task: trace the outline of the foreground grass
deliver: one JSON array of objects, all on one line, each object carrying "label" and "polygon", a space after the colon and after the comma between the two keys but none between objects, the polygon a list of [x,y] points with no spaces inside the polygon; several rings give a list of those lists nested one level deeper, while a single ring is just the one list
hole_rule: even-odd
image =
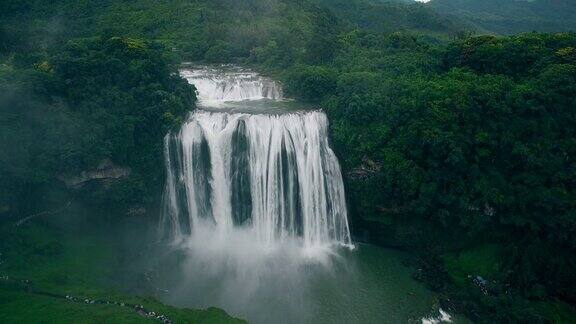
[{"label": "foreground grass", "polygon": [[[447,272],[457,288],[461,291],[474,291],[478,294],[478,288],[472,282],[473,277],[479,276],[488,281],[496,280],[502,270],[500,262],[502,253],[502,246],[495,244],[486,244],[456,253],[449,253],[444,256],[444,260]],[[521,312],[526,312],[533,309],[550,323],[573,323],[576,316],[576,309],[571,305],[565,302],[554,299],[546,299],[542,298],[541,300],[530,300],[523,304],[516,306],[516,311]]]},{"label": "foreground grass", "polygon": [[[66,300],[22,291],[17,291],[4,287],[0,287],[0,323],[158,323],[159,320],[142,316],[129,308],[112,305],[73,303]],[[243,323],[245,322],[229,317],[224,311],[214,308],[203,310],[180,309],[164,305],[153,299],[136,297],[116,296],[121,300],[142,305],[148,309],[164,315],[175,323],[198,323],[207,324]]]},{"label": "foreground grass", "polygon": [[[126,305],[142,305],[146,310],[164,315],[174,323],[243,323],[245,322],[231,317],[221,310],[214,308],[203,310],[181,309],[165,305],[153,298],[126,295],[111,288],[112,278],[119,269],[120,259],[118,242],[113,239],[114,232],[106,232],[106,228],[76,216],[73,209],[68,214],[49,219],[36,219],[21,226],[15,226],[14,222],[6,222],[0,225],[0,311],[0,323],[160,323],[160,320],[144,316],[132,307],[118,305],[113,303],[122,303]],[[66,294],[82,299],[109,301],[113,304],[92,304],[67,300]]]}]

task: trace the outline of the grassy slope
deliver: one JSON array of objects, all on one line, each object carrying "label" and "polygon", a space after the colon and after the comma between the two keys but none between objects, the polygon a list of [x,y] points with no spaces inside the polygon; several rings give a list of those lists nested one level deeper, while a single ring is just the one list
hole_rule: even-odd
[{"label": "grassy slope", "polygon": [[482,32],[502,34],[511,34],[534,31],[545,32],[572,31],[576,30],[576,3],[571,0],[546,0],[526,1],[504,0],[433,0],[427,5],[441,14],[469,25]]},{"label": "grassy slope", "polygon": [[[114,305],[104,305],[76,303],[72,303],[65,300],[56,298],[7,289],[0,286],[0,322],[5,323],[113,323],[156,323],[160,321],[141,316],[131,309]],[[175,323],[199,323],[203,324],[246,323],[243,321],[231,318],[224,311],[214,308],[203,310],[180,309],[164,305],[153,299],[134,297],[125,297],[118,295],[118,299],[135,304],[141,304],[147,309],[165,315]]]},{"label": "grassy slope", "polygon": [[[52,215],[32,220],[19,227],[15,227],[13,222],[5,222],[0,228],[0,234],[3,239],[0,243],[1,260],[0,267],[0,277],[7,276],[10,280],[0,279],[0,323],[31,323],[41,321],[47,323],[100,323],[104,322],[127,323],[157,322],[141,316],[132,309],[115,305],[86,304],[70,302],[65,299],[33,293],[40,292],[63,296],[68,295],[96,300],[100,299],[129,304],[142,304],[146,310],[165,315],[175,323],[244,323],[227,315],[224,311],[213,308],[202,310],[180,309],[164,305],[153,298],[127,296],[109,287],[120,266],[119,242],[114,239],[114,231],[104,225],[107,215],[88,214],[77,206],[73,206],[61,215]],[[13,283],[22,280],[31,280],[31,292]],[[91,217],[101,217],[98,222],[91,221]]]}]

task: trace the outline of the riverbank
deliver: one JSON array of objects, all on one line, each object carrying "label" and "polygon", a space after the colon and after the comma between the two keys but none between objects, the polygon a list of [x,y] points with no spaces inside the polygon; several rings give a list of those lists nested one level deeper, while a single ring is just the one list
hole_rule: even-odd
[{"label": "riverbank", "polygon": [[[160,252],[156,248],[156,223],[152,217],[118,217],[114,223],[109,223],[110,214],[86,210],[77,203],[72,203],[67,212],[39,217],[17,227],[10,221],[0,226],[0,233],[4,239],[0,245],[0,273],[4,279],[0,280],[0,321],[4,323],[33,322],[40,317],[50,323],[89,321],[87,323],[110,322],[132,323],[149,322],[162,322],[161,315],[173,323],[243,323],[220,310],[209,306],[217,306],[260,319],[269,319],[282,314],[282,318],[300,322],[304,317],[316,323],[330,323],[345,319],[349,323],[400,322],[419,323],[421,318],[438,317],[439,297],[411,278],[410,255],[397,251],[361,244],[353,251],[341,250],[328,269],[320,265],[305,264],[293,275],[303,280],[278,294],[273,290],[285,284],[293,285],[294,281],[279,282],[272,277],[258,288],[256,296],[244,295],[247,301],[254,302],[252,311],[242,311],[218,302],[218,291],[223,287],[217,282],[224,282],[233,287],[234,283],[229,280],[206,281],[203,290],[197,290],[197,282],[207,278],[200,272],[187,273],[182,271],[190,261],[182,251]],[[286,304],[297,307],[297,311],[287,313],[281,311]],[[281,299],[277,296],[295,295],[302,298]],[[305,303],[307,307],[299,308],[298,303]],[[457,324],[461,318],[452,317]]]},{"label": "riverbank", "polygon": [[140,244],[139,235],[146,236],[142,233],[125,231],[126,221],[119,214],[117,224],[108,223],[109,214],[86,209],[74,202],[65,212],[35,218],[19,226],[12,222],[4,222],[0,227],[1,242],[0,247],[0,323],[26,323],[42,321],[48,323],[100,323],[104,322],[125,323],[244,323],[244,321],[231,317],[220,309],[210,308],[203,310],[169,307],[154,298],[125,293],[116,283],[122,276],[125,243],[121,234],[132,235],[131,239]]},{"label": "riverbank", "polygon": [[[379,35],[349,33],[328,63],[304,62],[285,68],[265,64],[264,68],[275,71],[284,82],[288,94],[321,106],[329,117],[332,146],[342,165],[353,236],[379,245],[404,249],[420,256],[418,276],[432,288],[447,295],[457,309],[476,321],[503,322],[538,322],[571,321],[575,316],[574,243],[570,238],[574,231],[572,174],[570,170],[572,152],[570,124],[574,90],[574,33],[526,34],[507,37],[485,36],[467,36],[447,44],[433,45],[418,36],[397,34]],[[479,287],[473,280],[479,277],[491,287]],[[530,58],[517,55],[528,50],[533,53]]]}]

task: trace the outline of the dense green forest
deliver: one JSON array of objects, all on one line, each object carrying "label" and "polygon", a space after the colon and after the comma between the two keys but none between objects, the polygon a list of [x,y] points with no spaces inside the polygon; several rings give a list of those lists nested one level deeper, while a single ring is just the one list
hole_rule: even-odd
[{"label": "dense green forest", "polygon": [[[85,170],[97,169],[102,161],[110,160],[118,165],[130,167],[134,171],[127,183],[115,184],[113,197],[126,207],[149,200],[161,187],[161,138],[168,128],[179,123],[194,101],[193,90],[171,75],[177,69],[174,63],[184,60],[200,60],[208,62],[240,62],[278,69],[291,67],[300,62],[310,64],[329,63],[340,43],[336,35],[352,28],[328,9],[305,1],[212,1],[193,3],[186,1],[175,1],[170,3],[109,1],[72,3],[68,1],[39,1],[6,1],[1,4],[0,44],[2,65],[2,103],[2,112],[7,120],[14,120],[4,129],[5,137],[2,163],[7,186],[3,186],[2,208],[26,215],[39,208],[27,202],[30,195],[59,176],[73,175]],[[414,22],[409,9],[397,21],[407,28]],[[41,141],[37,141],[38,133],[45,133]],[[142,112],[141,106],[151,107]],[[27,115],[18,114],[26,109]]]},{"label": "dense green forest", "polygon": [[424,34],[432,34],[436,36],[449,34],[458,32],[460,27],[458,24],[447,18],[434,12],[424,5],[414,3],[407,5],[408,1],[385,1],[363,0],[352,1],[338,0],[319,0],[317,4],[329,10],[344,21],[356,27],[372,31],[381,32],[388,32],[407,31],[418,32]]},{"label": "dense green forest", "polygon": [[[287,83],[290,89],[325,108],[331,118],[333,139],[348,175],[348,195],[356,216],[352,220],[357,229],[366,228],[372,240],[388,245],[414,249],[422,252],[421,267],[429,272],[419,274],[436,289],[444,290],[449,282],[458,286],[458,298],[451,298],[474,320],[508,322],[544,320],[547,316],[539,312],[543,300],[558,299],[574,303],[575,247],[571,239],[576,229],[574,214],[573,131],[576,75],[575,56],[576,34],[528,34],[506,38],[487,36],[462,39],[435,49],[409,36],[392,35],[364,44],[372,36],[354,32],[346,36],[343,48],[328,66],[297,66],[288,73]],[[489,279],[488,291],[483,295],[466,276],[475,273]],[[483,318],[489,312],[493,317]]]},{"label": "dense green forest", "polygon": [[418,31],[422,33],[446,36],[457,33],[459,29],[455,24],[422,5],[393,2],[377,2],[369,0],[341,1],[307,0],[242,0],[194,1],[178,0],[167,2],[144,1],[94,1],[72,2],[63,0],[51,1],[36,0],[28,1],[8,0],[0,4],[4,22],[0,27],[0,34],[4,44],[13,48],[31,46],[45,48],[56,42],[72,37],[89,37],[95,34],[114,34],[152,39],[165,45],[180,54],[184,59],[226,62],[248,57],[264,50],[275,50],[291,63],[299,60],[305,56],[306,46],[314,35],[320,36],[322,20],[332,19],[333,28],[356,27],[365,28],[379,32]]},{"label": "dense green forest", "polygon": [[2,67],[0,78],[1,119],[4,125],[0,131],[2,136],[0,161],[2,182],[0,203],[2,210],[21,215],[30,214],[38,209],[42,201],[30,197],[42,197],[42,190],[48,190],[55,179],[75,175],[82,171],[95,169],[105,160],[131,168],[131,177],[111,186],[109,195],[96,194],[103,202],[124,206],[141,202],[153,194],[146,189],[163,181],[162,166],[162,136],[172,127],[178,124],[195,101],[194,91],[186,82],[173,75],[174,70],[165,57],[159,46],[136,39],[115,37],[107,38],[98,37],[93,39],[70,40],[56,51],[10,53]]},{"label": "dense green forest", "polygon": [[439,13],[468,25],[472,28],[485,32],[501,34],[511,34],[534,31],[547,32],[576,31],[576,2],[569,0],[433,0],[427,5]]},{"label": "dense green forest", "polygon": [[[570,3],[549,1],[553,12],[567,16],[562,21],[535,6],[545,4],[540,1],[521,4],[524,9],[541,14],[536,21],[508,17],[505,8],[523,18],[522,11],[504,6],[501,13],[481,19],[469,16],[464,10],[478,13],[485,9],[459,5],[462,11],[451,11],[447,0],[434,0],[431,5],[358,0],[357,1],[328,1],[329,0],[7,1],[0,3],[0,221],[16,220],[42,211],[48,203],[46,192],[61,184],[58,178],[97,168],[104,160],[131,170],[130,176],[110,183],[84,187],[78,194],[91,204],[112,206],[124,212],[141,205],[153,205],[162,187],[162,137],[170,129],[179,125],[196,100],[193,88],[175,75],[179,61],[243,63],[282,80],[289,94],[322,107],[329,114],[331,139],[344,171],[355,239],[401,248],[419,254],[415,276],[443,295],[443,306],[465,314],[475,322],[567,322],[574,320],[576,303],[576,33],[529,33],[511,36],[474,36],[468,32],[472,28],[505,34],[526,30],[552,32],[573,29]],[[480,276],[486,281],[481,286],[472,279]]]}]

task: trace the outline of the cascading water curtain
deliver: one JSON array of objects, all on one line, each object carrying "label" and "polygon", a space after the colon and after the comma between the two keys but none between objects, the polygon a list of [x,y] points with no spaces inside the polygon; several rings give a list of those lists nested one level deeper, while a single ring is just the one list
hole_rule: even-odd
[{"label": "cascading water curtain", "polygon": [[[251,228],[255,234],[255,239],[265,244],[288,238],[301,237],[305,248],[336,243],[351,246],[342,176],[336,156],[329,146],[327,132],[328,122],[325,114],[319,110],[294,112],[282,114],[255,114],[220,112],[196,110],[177,134],[167,134],[165,141],[165,155],[167,176],[161,229],[164,235],[177,240],[193,234],[199,222],[209,222],[218,230],[230,230],[239,226]],[[233,94],[233,100],[242,100],[242,94],[260,98],[268,96],[274,98],[281,90],[269,91],[274,88],[253,74],[237,74],[232,77],[221,76],[217,79],[208,75],[199,89],[212,89],[212,93],[204,96],[205,102],[213,99],[227,97],[222,93]],[[201,79],[196,72],[194,80]]]}]

